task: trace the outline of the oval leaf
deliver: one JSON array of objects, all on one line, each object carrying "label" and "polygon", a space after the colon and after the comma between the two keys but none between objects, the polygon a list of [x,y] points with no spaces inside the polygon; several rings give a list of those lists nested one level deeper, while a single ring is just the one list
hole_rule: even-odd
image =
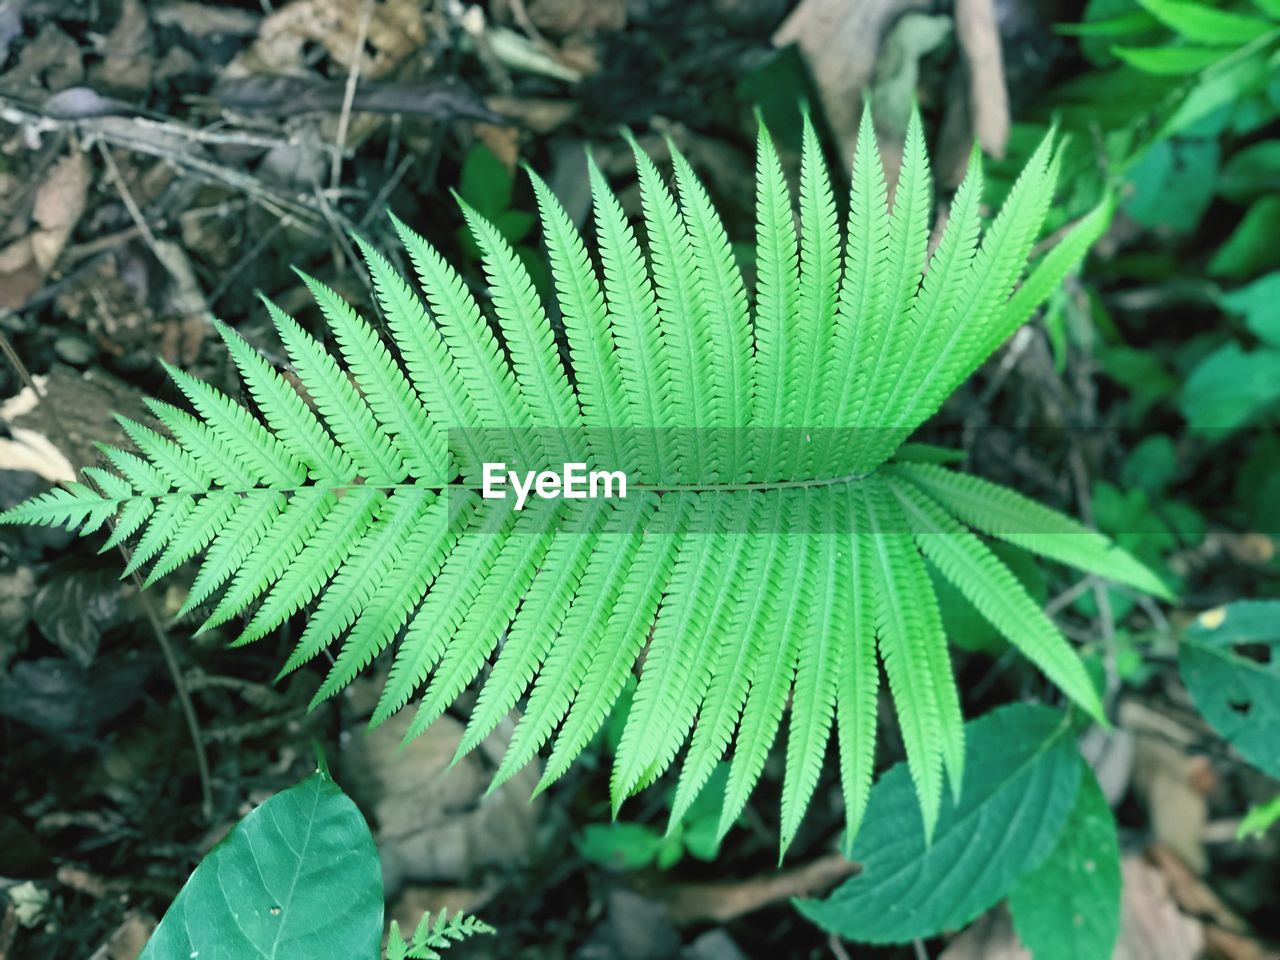
[{"label": "oval leaf", "polygon": [[958,806],[946,796],[931,845],[926,846],[906,765],[899,762],[873,788],[866,816],[851,855],[863,865],[860,874],[841,885],[826,901],[797,901],[800,911],[818,925],[841,936],[867,943],[903,942],[960,927],[1005,896],[1023,874],[1039,866],[1054,849],[1079,790],[1081,761],[1063,713],[1033,704],[1016,704],[996,710],[966,725],[966,753],[964,782]]},{"label": "oval leaf", "polygon": [[[1215,731],[1228,740],[1245,759],[1272,776],[1280,776],[1280,601],[1241,601],[1203,613],[1185,635],[1179,651],[1179,666],[1182,678],[1196,706]],[[1246,645],[1266,654],[1265,658],[1247,655],[1239,647]]]},{"label": "oval leaf", "polygon": [[189,960],[193,958],[249,960],[371,960],[379,955],[383,915],[383,890],[378,855],[368,827],[356,805],[325,774],[318,772],[296,786],[273,796],[245,816],[197,867],[172,904],[139,960]]},{"label": "oval leaf", "polygon": [[1070,815],[1056,848],[1044,864],[1021,879],[1010,895],[1009,904],[1017,934],[1037,960],[1075,960],[1082,957],[1110,957],[1119,930],[1121,877],[1115,819],[1092,771],[1086,768]]}]

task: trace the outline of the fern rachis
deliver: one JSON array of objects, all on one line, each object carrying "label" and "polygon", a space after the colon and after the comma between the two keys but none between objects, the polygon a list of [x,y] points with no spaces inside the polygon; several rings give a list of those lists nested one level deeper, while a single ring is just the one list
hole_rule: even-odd
[{"label": "fern rachis", "polygon": [[[855,155],[849,220],[841,229],[813,125],[804,124],[797,237],[790,190],[767,131],[760,130],[758,162],[757,287],[750,299],[714,208],[688,162],[673,150],[675,194],[637,146],[645,248],[593,162],[589,164],[600,269],[549,188],[533,177],[564,333],[556,333],[522,263],[490,223],[464,206],[490,281],[495,328],[460,276],[423,237],[393,221],[417,276],[421,298],[369,241],[357,237],[391,336],[385,340],[331,289],[303,274],[334,337],[332,354],[275,304],[265,303],[304,391],[296,390],[231,329],[217,323],[257,413],[176,368],[168,371],[195,411],[151,404],[163,432],[122,419],[136,453],[109,447],[83,483],[48,492],[6,513],[3,520],[98,528],[114,516],[112,543],[138,536],[131,569],[152,563],[151,580],[204,553],[184,614],[223,591],[201,630],[253,611],[240,642],[265,636],[319,594],[321,598],[284,669],[294,670],[336,644],[336,657],[315,702],[338,692],[376,657],[394,648],[375,724],[421,695],[411,735],[420,732],[472,682],[481,686],[461,750],[473,749],[523,696],[528,699],[495,782],[503,781],[555,737],[541,790],[562,773],[597,733],[647,645],[647,655],[613,768],[614,808],[671,766],[687,740],[672,823],[730,752],[722,832],[746,803],[793,698],[786,738],[781,841],[793,839],[834,731],[851,830],[860,822],[874,765],[878,660],[884,663],[927,829],[935,823],[946,780],[958,790],[963,749],[958,700],[925,557],[1088,713],[1101,712],[1075,652],[978,535],[1001,537],[1062,562],[1159,594],[1163,586],[1128,555],[1064,517],[995,485],[923,463],[888,463],[905,437],[1037,307],[1106,225],[1105,207],[1071,230],[1018,287],[1052,195],[1056,167],[1046,142],[991,227],[979,240],[980,172],[976,156],[926,270],[930,182],[919,118],[913,118],[897,196],[890,205],[868,116]],[[575,461],[628,472],[628,496],[615,501],[531,501],[523,512],[479,496],[481,467],[498,450],[525,470]]]}]

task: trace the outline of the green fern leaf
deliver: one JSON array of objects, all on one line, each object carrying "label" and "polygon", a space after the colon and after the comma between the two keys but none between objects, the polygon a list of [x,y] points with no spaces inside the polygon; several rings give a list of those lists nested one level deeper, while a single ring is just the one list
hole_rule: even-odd
[{"label": "green fern leaf", "polygon": [[[457,755],[475,748],[517,707],[522,710],[493,782],[500,785],[550,744],[538,792],[556,781],[597,736],[625,688],[639,674],[610,777],[613,808],[674,767],[673,828],[728,759],[718,831],[731,829],[765,771],[789,707],[782,761],[780,849],[794,841],[819,782],[834,727],[850,840],[865,814],[875,766],[879,662],[883,662],[927,836],[937,820],[945,783],[959,790],[964,754],[962,716],[927,559],[1062,691],[1098,720],[1102,711],[1075,652],[980,537],[983,533],[1151,594],[1168,595],[1158,579],[1101,535],[1014,492],[940,467],[938,450],[903,446],[911,431],[1048,296],[1107,225],[1108,203],[1087,216],[1025,272],[1054,191],[1058,159],[1046,139],[981,238],[982,170],[975,154],[936,250],[926,255],[932,199],[922,124],[913,114],[892,208],[869,111],[864,114],[854,159],[848,219],[841,225],[815,125],[804,117],[796,208],[776,146],[761,125],[756,153],[756,285],[749,298],[724,227],[691,161],[671,147],[674,191],[633,138],[645,246],[590,155],[595,255],[546,184],[531,173],[556,299],[542,303],[523,261],[493,225],[462,204],[483,259],[487,301],[424,239],[393,217],[390,225],[414,268],[415,288],[370,238],[356,237],[384,323],[376,328],[326,284],[299,273],[320,308],[315,327],[264,301],[292,367],[287,378],[228,326],[216,322],[253,409],[176,367],[165,368],[192,410],[149,400],[154,425],[118,418],[134,450],[105,446],[82,482],[44,493],[0,515],[2,523],[43,523],[94,532],[111,522],[104,549],[134,543],[126,569],[152,583],[200,557],[181,616],[201,611],[201,633],[245,617],[237,644],[268,636],[317,599],[280,674],[332,656],[313,708],[380,659],[389,666],[372,724],[417,700],[408,736],[420,734],[470,687],[479,688]],[[626,492],[553,498],[535,474],[579,464],[625,474]],[[499,498],[526,481],[527,504]]]}]

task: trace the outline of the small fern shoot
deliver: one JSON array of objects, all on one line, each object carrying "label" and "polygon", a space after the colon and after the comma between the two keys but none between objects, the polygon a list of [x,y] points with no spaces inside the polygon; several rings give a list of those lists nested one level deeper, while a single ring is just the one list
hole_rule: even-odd
[{"label": "small fern shoot", "polygon": [[385,960],[441,960],[443,950],[475,935],[495,933],[494,928],[475,917],[459,911],[451,916],[446,908],[433,919],[429,912],[424,914],[408,941],[403,937],[397,921],[391,920],[385,952]]},{"label": "small fern shoot", "polygon": [[[374,723],[419,699],[409,735],[420,733],[472,683],[480,689],[460,751],[472,749],[524,699],[498,783],[551,744],[542,789],[562,774],[596,734],[645,654],[611,776],[614,808],[681,760],[671,820],[677,824],[723,757],[730,756],[720,832],[730,828],[759,779],[790,702],[782,793],[782,849],[795,837],[834,735],[851,835],[864,813],[873,770],[882,663],[927,832],[934,828],[945,787],[959,791],[964,753],[960,704],[927,560],[1083,711],[1100,718],[1101,706],[1078,655],[984,540],[999,537],[1054,560],[1160,596],[1165,587],[1127,553],[1068,518],[988,482],[896,455],[906,438],[1035,310],[1106,227],[1109,205],[1091,212],[1027,269],[1054,190],[1057,164],[1051,139],[1040,145],[989,228],[980,230],[981,164],[975,154],[936,248],[928,250],[931,187],[921,121],[913,115],[892,204],[868,113],[856,148],[848,218],[841,224],[814,127],[805,121],[797,208],[767,130],[757,140],[757,282],[750,297],[708,193],[674,145],[671,184],[635,143],[644,244],[594,163],[589,162],[597,261],[552,192],[532,175],[562,327],[554,326],[521,261],[491,223],[464,205],[490,285],[487,309],[433,246],[397,219],[392,224],[416,273],[417,291],[370,241],[358,237],[389,336],[384,337],[327,286],[304,274],[334,341],[331,351],[273,303],[265,303],[301,387],[296,389],[227,325],[216,323],[252,400],[252,410],[178,369],[168,370],[192,411],[153,401],[154,427],[121,419],[136,451],[104,447],[105,465],[5,513],[2,521],[99,528],[114,517],[111,546],[136,535],[130,570],[150,565],[149,582],[203,554],[184,612],[207,611],[202,630],[247,615],[238,643],[262,638],[319,596],[285,671],[330,651],[334,661],[314,703],[334,695],[380,655],[391,664]],[[489,469],[499,462],[513,473],[574,465],[626,477],[626,494],[608,499],[542,498],[542,485],[524,510],[486,494]]]}]

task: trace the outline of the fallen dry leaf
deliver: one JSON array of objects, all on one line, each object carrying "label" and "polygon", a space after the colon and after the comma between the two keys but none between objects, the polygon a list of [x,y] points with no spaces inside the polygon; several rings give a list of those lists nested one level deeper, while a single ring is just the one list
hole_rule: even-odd
[{"label": "fallen dry leaf", "polygon": [[673,920],[681,924],[704,922],[724,923],[767,906],[799,896],[812,895],[857,872],[857,864],[834,852],[800,867],[762,874],[745,880],[710,883],[677,884],[656,890],[654,895],[664,901]]},{"label": "fallen dry leaf", "polygon": [[626,0],[532,0],[527,6],[528,19],[539,29],[558,34],[620,30],[626,26],[627,12]]},{"label": "fallen dry leaf", "polygon": [[1003,903],[978,918],[953,940],[939,956],[938,960],[1032,960],[1032,955],[1019,941],[1013,928],[1011,916]]},{"label": "fallen dry leaf", "polygon": [[1164,874],[1135,853],[1121,859],[1123,893],[1120,934],[1112,960],[1197,960],[1206,945],[1203,927],[1198,921],[1181,913],[1172,897]]},{"label": "fallen dry leaf", "polygon": [[1180,746],[1139,731],[1134,743],[1133,788],[1151,816],[1151,828],[1156,840],[1173,851],[1196,873],[1204,873],[1208,866],[1208,856],[1204,850],[1204,827],[1208,822],[1208,795],[1213,779],[1212,766],[1204,756],[1191,756]]},{"label": "fallen dry leaf", "polygon": [[157,926],[156,919],[146,914],[130,913],[112,935],[109,941],[90,956],[88,960],[136,960]]},{"label": "fallen dry leaf", "polygon": [[968,72],[969,114],[978,143],[986,153],[998,158],[1005,156],[1010,130],[1010,108],[994,0],[956,0],[955,9],[956,32]]},{"label": "fallen dry leaf", "polygon": [[[1206,931],[1200,922],[1180,911],[1172,893],[1167,874],[1136,853],[1122,858],[1122,886],[1121,928],[1111,960],[1199,960],[1206,945]],[[1031,954],[1018,939],[1006,906],[1002,903],[977,919],[951,942],[938,960],[1031,960]],[[1238,960],[1256,960],[1252,956]]]},{"label": "fallen dry leaf", "polygon": [[371,813],[389,895],[406,882],[464,882],[486,868],[508,868],[525,862],[533,853],[543,798],[528,800],[540,776],[537,763],[529,765],[492,794],[486,794],[494,767],[501,756],[511,725],[502,726],[474,752],[448,768],[462,736],[463,725],[446,714],[402,749],[400,744],[413,718],[411,711],[402,711],[378,727],[353,739],[344,754],[343,765],[351,782],[368,792],[366,811]]},{"label": "fallen dry leaf", "polygon": [[841,156],[847,160],[853,156],[864,93],[875,72],[882,35],[893,22],[908,11],[929,9],[926,0],[802,0],[773,35],[773,44],[780,48],[796,42],[805,56],[817,88],[825,116],[838,141]]},{"label": "fallen dry leaf", "polygon": [[28,388],[6,402],[0,412],[15,446],[0,440],[0,462],[5,469],[28,470],[55,481],[71,479],[72,467],[90,465],[98,461],[96,442],[124,443],[124,435],[112,416],[115,411],[144,421],[148,415],[137,390],[101,370],[84,373],[61,365],[54,365],[47,376],[34,378],[41,394],[38,398]]},{"label": "fallen dry leaf", "polygon": [[1207,944],[1214,956],[1235,960],[1261,960],[1271,955],[1253,937],[1248,924],[1238,915],[1205,883],[1193,874],[1174,852],[1156,844],[1147,851],[1148,858],[1163,873],[1173,898],[1183,912],[1204,919],[1204,932]]},{"label": "fallen dry leaf", "polygon": [[15,309],[21,308],[40,287],[56,262],[84,211],[91,174],[89,162],[81,152],[73,152],[52,165],[35,192],[28,233],[0,250],[0,306]]},{"label": "fallen dry leaf", "polygon": [[[25,387],[20,393],[8,399],[0,407],[0,421],[6,424],[9,437],[0,437],[0,470],[26,471],[34,473],[52,482],[70,482],[76,479],[75,467],[42,430],[18,426],[14,421],[31,412],[40,404],[40,398],[31,387]],[[48,378],[37,374],[35,381],[38,388],[44,389]]]},{"label": "fallen dry leaf", "polygon": [[[254,73],[276,74],[299,73],[304,70],[304,47],[309,42],[321,44],[338,67],[351,68],[367,0],[296,0],[280,7],[262,21],[257,40],[227,68],[226,77],[238,77]],[[421,0],[373,0],[366,29],[360,74],[362,78],[375,79],[386,75],[427,39]]]},{"label": "fallen dry leaf", "polygon": [[140,0],[124,0],[118,21],[102,42],[103,60],[91,72],[91,85],[95,88],[126,92],[144,92],[149,86],[152,78],[153,64],[152,36],[146,10]]}]

